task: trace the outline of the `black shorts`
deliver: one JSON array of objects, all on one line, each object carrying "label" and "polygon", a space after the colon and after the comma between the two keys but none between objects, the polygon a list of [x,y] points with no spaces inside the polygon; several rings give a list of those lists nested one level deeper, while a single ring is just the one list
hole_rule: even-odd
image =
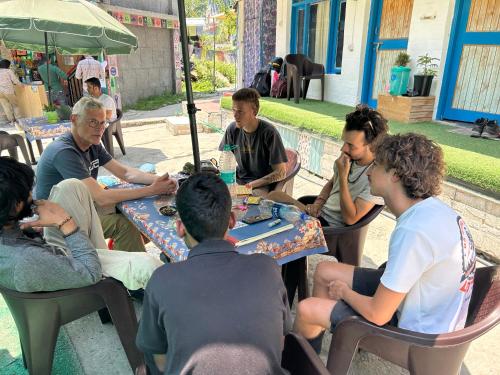
[{"label": "black shorts", "polygon": [[[355,267],[353,275],[352,290],[360,294],[367,296],[373,296],[375,293],[380,283],[380,280],[385,270],[386,269],[378,269]],[[333,331],[338,324],[344,319],[350,316],[362,316],[342,300],[337,302],[332,311],[330,316],[331,326],[330,331]],[[397,317],[395,313],[388,324],[395,326],[397,326]]]}]

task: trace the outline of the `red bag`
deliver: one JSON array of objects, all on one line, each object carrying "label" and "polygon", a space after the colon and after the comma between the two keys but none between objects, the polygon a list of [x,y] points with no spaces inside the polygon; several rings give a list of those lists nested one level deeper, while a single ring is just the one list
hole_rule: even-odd
[{"label": "red bag", "polygon": [[271,89],[271,97],[282,98],[286,98],[287,96],[287,83],[285,63],[283,63],[281,67],[281,68],[278,80],[274,83]]},{"label": "red bag", "polygon": [[278,80],[276,81],[272,87],[271,94],[272,97],[281,98],[286,98],[287,94],[287,81],[286,77],[284,77],[280,76]]}]

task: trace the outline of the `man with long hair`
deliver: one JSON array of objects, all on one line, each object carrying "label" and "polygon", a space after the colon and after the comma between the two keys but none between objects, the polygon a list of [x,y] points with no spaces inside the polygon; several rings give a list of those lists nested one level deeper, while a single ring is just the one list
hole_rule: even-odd
[{"label": "man with long hair", "polygon": [[[0,157],[0,285],[12,289],[24,292],[49,291],[82,287],[97,283],[103,275],[113,277],[123,282],[128,289],[134,290],[144,288],[154,270],[163,263],[147,253],[132,253],[107,249],[100,222],[91,195],[83,183],[76,179],[67,179],[54,186],[48,200],[33,200],[31,195],[35,178],[33,170],[28,166],[8,157]],[[34,227],[44,228],[44,240],[35,232],[30,229]],[[22,220],[34,214],[39,215],[27,223]]]}]

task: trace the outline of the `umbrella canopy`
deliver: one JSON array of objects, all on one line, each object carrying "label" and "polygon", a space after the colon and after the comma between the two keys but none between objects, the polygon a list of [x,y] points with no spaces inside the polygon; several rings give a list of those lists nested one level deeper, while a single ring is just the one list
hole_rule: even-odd
[{"label": "umbrella canopy", "polygon": [[5,44],[7,48],[29,50],[46,53],[45,32],[47,36],[48,52],[56,51],[61,54],[87,54],[96,55],[102,52],[109,54],[127,54],[137,47],[137,37],[106,12],[90,2],[83,0],[0,0],[0,38]]}]

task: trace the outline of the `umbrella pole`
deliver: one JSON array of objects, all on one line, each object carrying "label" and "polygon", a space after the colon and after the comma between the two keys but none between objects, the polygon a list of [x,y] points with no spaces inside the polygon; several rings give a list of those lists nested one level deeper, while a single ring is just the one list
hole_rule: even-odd
[{"label": "umbrella pole", "polygon": [[47,73],[47,78],[48,94],[49,104],[52,105],[51,87],[50,76],[50,60],[48,52],[48,37],[47,32],[44,32],[45,46],[46,65]]},{"label": "umbrella pole", "polygon": [[185,79],[187,105],[187,109],[190,125],[190,129],[194,161],[195,171],[200,172],[201,168],[200,161],[199,146],[197,134],[196,115],[197,109],[194,103],[193,96],[190,74],[190,65],[188,43],[184,0],[178,0],[178,5],[182,51],[183,59],[183,64]]}]

